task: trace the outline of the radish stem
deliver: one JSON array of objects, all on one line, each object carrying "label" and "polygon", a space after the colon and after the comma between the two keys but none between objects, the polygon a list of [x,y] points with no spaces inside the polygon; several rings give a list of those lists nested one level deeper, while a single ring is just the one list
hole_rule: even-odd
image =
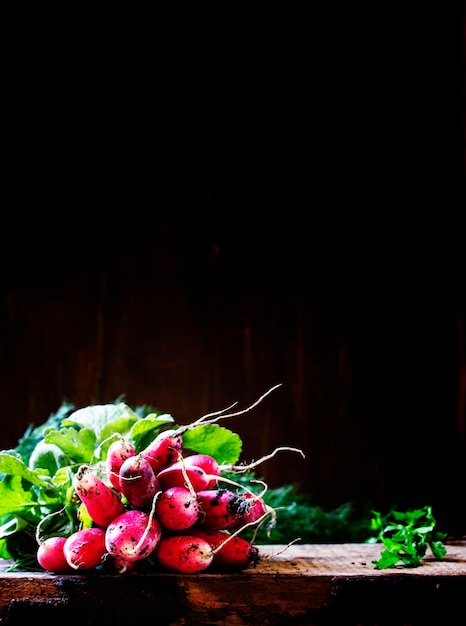
[{"label": "radish stem", "polygon": [[40,537],[40,530],[44,522],[56,515],[62,514],[66,509],[66,505],[60,509],[47,515],[39,521],[36,528],[35,535],[36,540],[39,545],[44,541]]},{"label": "radish stem", "polygon": [[234,537],[238,535],[247,528],[252,526],[259,525],[265,520],[265,518],[271,514],[271,511],[268,511],[255,521],[246,524],[231,534],[229,534],[225,540],[212,550],[212,554],[219,552],[223,547],[225,545]]},{"label": "radish stem", "polygon": [[[215,423],[221,419],[225,419],[241,415],[253,409],[268,395],[282,385],[279,383],[260,396],[253,404],[239,411],[223,415],[221,414],[238,404],[236,402],[226,409],[202,416],[197,420],[188,425],[182,426],[176,430],[176,433],[181,434],[187,430],[202,424],[211,424]],[[215,417],[212,419],[206,419],[211,416]]]},{"label": "radish stem", "polygon": [[154,496],[152,503],[151,512],[150,510],[148,522],[144,531],[139,541],[134,548],[133,554],[138,554],[141,547],[149,532],[155,512],[156,502],[162,491],[158,491]]},{"label": "radish stem", "polygon": [[303,458],[305,458],[304,452],[300,449],[286,446],[282,446],[276,448],[273,452],[260,458],[258,460],[246,465],[245,464],[237,465],[221,465],[220,468],[221,470],[230,471],[234,471],[243,472],[248,471],[258,466],[263,462],[273,458],[277,452],[282,451],[287,451],[296,452],[300,453]]}]

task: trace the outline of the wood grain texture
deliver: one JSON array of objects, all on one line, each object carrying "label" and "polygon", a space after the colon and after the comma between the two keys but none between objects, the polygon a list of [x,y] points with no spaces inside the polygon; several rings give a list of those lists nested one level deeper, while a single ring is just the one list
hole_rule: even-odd
[{"label": "wood grain texture", "polygon": [[434,624],[436,619],[452,625],[466,624],[466,617],[462,608],[466,586],[466,543],[448,544],[446,560],[439,561],[427,556],[419,568],[398,567],[387,570],[376,570],[371,562],[380,555],[380,545],[360,544],[341,544],[293,545],[278,554],[285,546],[260,546],[262,559],[256,567],[237,574],[214,574],[180,575],[169,573],[135,573],[116,575],[91,573],[61,576],[45,573],[7,572],[4,564],[0,577],[0,624],[17,625],[21,620],[46,618],[48,623],[79,624],[84,618],[89,625],[114,619],[153,619],[164,626],[182,626],[206,624],[222,624],[226,626],[241,626],[257,622],[267,625],[299,626],[351,624]]}]

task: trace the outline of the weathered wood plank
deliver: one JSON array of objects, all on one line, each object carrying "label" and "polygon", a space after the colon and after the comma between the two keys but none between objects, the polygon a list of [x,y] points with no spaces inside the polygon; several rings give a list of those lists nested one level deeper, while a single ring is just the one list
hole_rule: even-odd
[{"label": "weathered wood plank", "polygon": [[419,568],[396,567],[389,570],[376,570],[372,562],[380,556],[381,544],[341,544],[293,545],[278,555],[283,546],[260,546],[262,558],[257,567],[235,574],[213,574],[183,575],[155,572],[134,572],[122,575],[93,572],[68,575],[7,571],[7,563],[0,570],[0,623],[12,626],[29,619],[47,620],[47,624],[104,624],[116,619],[121,623],[126,619],[151,619],[164,626],[192,626],[214,624],[238,626],[259,622],[265,626],[304,626],[340,624],[417,624],[444,623],[466,625],[466,614],[463,609],[466,586],[466,543],[447,544],[447,556],[442,562],[428,555]]}]

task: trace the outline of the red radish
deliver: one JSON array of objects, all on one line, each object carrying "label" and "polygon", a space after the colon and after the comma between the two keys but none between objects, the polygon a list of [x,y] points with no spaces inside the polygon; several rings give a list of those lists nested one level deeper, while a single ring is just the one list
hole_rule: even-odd
[{"label": "red radish", "polygon": [[64,544],[63,549],[66,560],[70,566],[75,569],[92,569],[102,564],[105,559],[107,552],[105,544],[105,529],[97,527],[82,529],[74,532],[67,538]]},{"label": "red radish", "polygon": [[219,488],[220,489],[206,490],[197,492],[197,498],[199,505],[199,525],[204,528],[218,530],[230,529],[238,527],[241,522],[241,518],[249,509],[251,504],[243,493],[239,495],[227,489]]},{"label": "red radish", "polygon": [[102,481],[97,475],[88,465],[82,465],[73,478],[73,486],[78,496],[83,503],[89,515],[96,525],[104,528],[116,517],[125,511],[125,507],[118,494]]},{"label": "red radish", "polygon": [[107,452],[106,465],[109,480],[115,489],[120,489],[119,476],[120,467],[126,459],[135,455],[136,453],[134,446],[123,437],[120,437],[119,439],[112,442]]},{"label": "red radish", "polygon": [[229,540],[220,548],[218,552],[214,552],[215,567],[222,571],[241,571],[257,565],[260,559],[258,548],[245,539],[239,536],[234,536]]},{"label": "red radish", "polygon": [[67,537],[55,536],[53,537],[49,537],[40,542],[37,552],[37,561],[42,568],[47,571],[57,573],[64,573],[73,571],[73,569],[65,558],[63,547]]},{"label": "red radish", "polygon": [[174,431],[170,431],[172,434],[162,433],[159,435],[140,453],[150,464],[156,474],[163,469],[179,459],[182,448],[182,437]]},{"label": "red radish", "polygon": [[157,474],[157,478],[162,489],[164,490],[170,487],[176,486],[188,488],[191,486],[195,491],[206,490],[211,480],[209,475],[200,467],[193,465],[184,465],[184,459],[173,463],[169,466],[162,470]]},{"label": "red radish", "polygon": [[198,536],[208,541],[213,551],[213,558],[212,567],[219,571],[241,571],[250,567],[255,567],[259,560],[259,550],[248,541],[237,535],[230,535],[228,531],[200,529],[190,530],[191,534]]},{"label": "red radish", "polygon": [[162,530],[158,521],[151,514],[135,509],[126,511],[114,519],[108,526],[106,530],[105,539],[106,548],[109,554],[122,560],[128,562],[140,560],[150,555],[157,546],[161,538]]},{"label": "red radish", "polygon": [[120,574],[134,570],[138,561],[129,561],[117,556],[110,556],[112,566],[115,571]]},{"label": "red radish", "polygon": [[157,492],[161,490],[159,482],[151,466],[147,460],[140,455],[128,457],[120,467],[120,477],[119,475],[121,493],[125,496],[131,506],[137,509],[143,510],[150,509],[154,497]]},{"label": "red radish", "polygon": [[194,525],[198,519],[199,511],[198,502],[195,493],[184,487],[173,486],[167,489],[161,493],[155,505],[155,514],[162,527],[172,531],[186,529]]},{"label": "red radish", "polygon": [[244,513],[238,520],[238,522],[235,528],[239,528],[245,525],[256,521],[268,512],[273,512],[273,509],[267,505],[261,496],[254,495],[250,493],[245,493],[244,496],[249,504]]},{"label": "red radish", "polygon": [[207,569],[212,562],[213,558],[212,550],[208,541],[202,538],[192,535],[169,535],[162,538],[153,556],[155,562],[164,567],[172,571],[180,573],[192,574],[200,572]]},{"label": "red radish", "polygon": [[220,476],[220,468],[218,463],[215,458],[209,455],[198,453],[199,454],[194,454],[184,457],[184,462],[186,467],[193,465],[204,470],[206,474],[210,476],[209,482],[205,488],[210,489],[215,488],[217,484],[216,476]]}]

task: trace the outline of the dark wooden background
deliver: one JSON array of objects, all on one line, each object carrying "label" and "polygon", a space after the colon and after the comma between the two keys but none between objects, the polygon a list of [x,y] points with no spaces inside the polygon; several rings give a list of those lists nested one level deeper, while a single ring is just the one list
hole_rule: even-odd
[{"label": "dark wooden background", "polygon": [[58,28],[51,37],[39,36],[32,23],[19,29],[6,77],[1,266],[0,347],[0,448],[13,447],[30,423],[40,424],[67,399],[78,407],[124,398],[131,405],[149,404],[185,423],[236,402],[244,409],[274,385],[282,384],[252,411],[225,424],[242,435],[244,460],[256,459],[283,444],[303,449],[307,458],[284,452],[260,468],[272,487],[297,481],[316,503],[331,508],[350,501],[363,508],[369,502],[380,509],[432,505],[441,526],[458,537],[466,534],[465,337],[464,90],[464,59],[461,12],[404,19],[381,10],[362,21],[361,14],[285,12],[238,21],[230,31],[220,19],[215,28],[183,31],[175,22],[161,45],[164,22],[143,32],[88,26],[85,38]]}]

